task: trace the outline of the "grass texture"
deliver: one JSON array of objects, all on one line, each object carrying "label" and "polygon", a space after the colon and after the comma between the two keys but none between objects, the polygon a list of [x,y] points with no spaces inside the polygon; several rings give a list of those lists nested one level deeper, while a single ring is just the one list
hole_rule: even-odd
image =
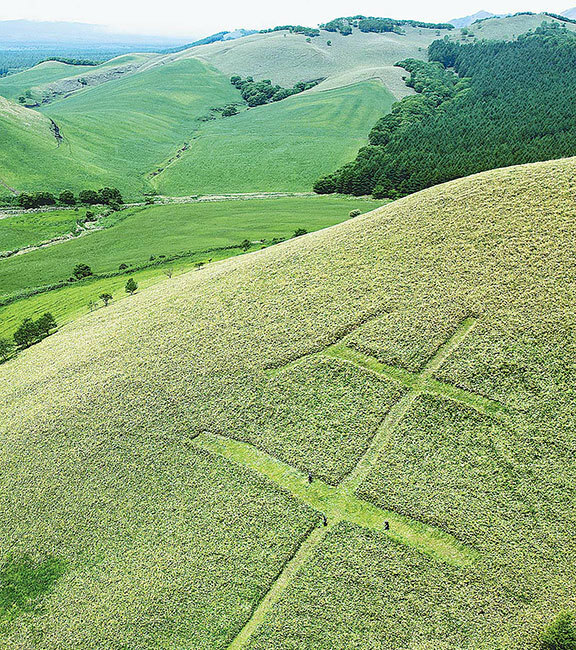
[{"label": "grass texture", "polygon": [[[80,318],[0,367],[0,565],[15,556],[58,557],[68,568],[41,599],[41,611],[24,611],[2,627],[2,647],[77,648],[331,648],[537,650],[540,630],[561,611],[576,608],[573,568],[576,557],[574,499],[576,495],[574,408],[573,182],[576,160],[569,159],[493,171],[432,188],[324,230],[176,277]],[[383,512],[437,531],[475,554],[472,564],[442,562],[365,521]],[[218,441],[216,454],[193,441]],[[317,485],[305,500],[307,473]],[[507,409],[504,417],[490,409],[497,403]]]}]

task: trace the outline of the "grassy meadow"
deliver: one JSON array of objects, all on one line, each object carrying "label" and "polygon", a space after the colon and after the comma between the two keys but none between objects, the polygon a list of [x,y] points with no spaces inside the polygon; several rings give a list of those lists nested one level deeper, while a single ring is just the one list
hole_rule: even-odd
[{"label": "grassy meadow", "polygon": [[[0,567],[7,557],[15,564],[58,562],[65,570],[24,609],[14,601],[11,617],[0,618],[1,643],[8,650],[107,647],[224,649],[376,647],[386,650],[437,648],[537,650],[542,629],[562,611],[576,608],[574,585],[576,470],[573,461],[574,340],[572,195],[575,158],[492,171],[428,189],[336,226],[174,277],[77,319],[0,367]],[[466,551],[466,561],[425,550],[442,542],[446,553]],[[502,412],[474,406],[499,403]]]},{"label": "grassy meadow", "polygon": [[46,61],[26,70],[0,79],[0,96],[16,101],[29,90],[33,99],[40,100],[43,93],[49,85],[70,78],[86,77],[113,68],[143,62],[154,55],[146,54],[129,54],[119,56],[95,66],[73,65],[55,61]]},{"label": "grassy meadow", "polygon": [[[281,32],[258,34],[234,41],[197,47],[174,55],[124,55],[95,67],[46,62],[0,81],[0,178],[0,195],[10,188],[21,191],[97,188],[117,185],[127,198],[140,198],[143,192],[155,189],[169,195],[274,190],[310,190],[315,179],[353,158],[376,120],[389,110],[394,100],[410,92],[402,80],[402,71],[393,64],[409,56],[424,56],[427,45],[438,36],[437,30],[407,28],[405,35],[354,33],[350,38],[327,32],[309,44],[303,36]],[[306,94],[246,111],[235,117],[205,122],[197,121],[211,109],[242,100],[238,92],[228,81],[234,72],[286,85],[313,79],[325,79],[319,86]],[[18,106],[18,98],[27,91],[38,101],[55,88],[63,92],[34,110]],[[94,75],[106,81],[78,89],[77,79]],[[59,144],[54,136],[50,119],[56,123],[64,140]],[[185,145],[190,151],[178,156]]]},{"label": "grassy meadow", "polygon": [[77,210],[67,209],[35,212],[19,214],[0,219],[0,252],[9,251],[37,245],[48,240],[74,232],[77,220],[85,218],[87,209],[81,207]]},{"label": "grassy meadow", "polygon": [[309,191],[319,174],[329,172],[348,161],[367,140],[368,127],[389,110],[396,99],[378,80],[321,92],[307,92],[273,104],[253,108],[233,117],[204,124],[191,142],[189,149],[178,159],[152,180],[159,192],[168,195],[185,195],[189,193],[192,178],[194,190],[200,193],[215,193],[221,190],[224,178],[227,191],[234,192],[269,191]]},{"label": "grassy meadow", "polygon": [[[350,211],[357,208],[365,212],[382,205],[382,201],[337,197],[302,197],[225,201],[128,208],[109,217],[113,224],[109,228],[27,253],[0,260],[1,297],[5,298],[36,287],[60,282],[70,277],[75,264],[87,263],[95,274],[115,273],[123,263],[134,269],[126,272],[144,287],[164,279],[167,268],[177,273],[192,269],[197,263],[220,259],[241,253],[241,248],[224,248],[238,245],[247,238],[251,243],[250,250],[255,250],[275,239],[289,238],[299,227],[311,231],[330,226],[347,219]],[[52,312],[60,324],[88,311],[88,304],[102,293],[109,292],[116,298],[125,297],[124,286],[128,276],[123,274],[116,277],[88,280],[18,301],[0,308],[0,336],[10,336],[24,317],[37,317],[46,311]],[[79,213],[74,210],[41,213],[29,213],[0,220],[0,241],[30,241],[38,232],[49,232],[61,218],[74,222]],[[136,269],[150,263],[152,257],[156,265],[140,270]],[[180,256],[172,261],[161,261],[172,256]],[[65,221],[58,228],[69,228]]]}]

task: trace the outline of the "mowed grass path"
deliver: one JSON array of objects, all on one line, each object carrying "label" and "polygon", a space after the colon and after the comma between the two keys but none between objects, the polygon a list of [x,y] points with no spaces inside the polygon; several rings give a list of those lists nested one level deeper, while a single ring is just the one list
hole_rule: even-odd
[{"label": "mowed grass path", "polygon": [[223,181],[228,192],[275,191],[310,191],[315,180],[321,175],[329,172],[353,158],[360,147],[366,144],[368,132],[377,119],[388,112],[396,99],[379,81],[370,81],[322,92],[311,92],[293,96],[280,102],[251,109],[233,117],[204,124],[186,153],[151,181],[165,195],[186,195],[192,190],[201,193],[214,193],[222,190]]},{"label": "mowed grass path", "polygon": [[[29,288],[54,283],[69,277],[76,263],[87,263],[95,273],[116,272],[121,263],[138,266],[149,261],[151,256],[170,255],[189,252],[183,259],[165,264],[177,272],[190,269],[198,261],[216,260],[238,254],[240,249],[202,253],[208,249],[236,245],[245,239],[255,241],[290,237],[297,228],[314,231],[346,220],[352,208],[366,212],[382,205],[382,201],[341,197],[304,197],[164,205],[127,209],[124,218],[111,228],[35,251],[0,261],[0,296],[7,296]],[[18,301],[0,309],[0,336],[10,336],[23,317],[36,316],[47,310],[53,312],[60,324],[87,310],[87,303],[106,291],[117,297],[123,296],[127,276],[122,276],[81,283]],[[165,278],[163,267],[154,267],[132,274],[143,287]]]}]

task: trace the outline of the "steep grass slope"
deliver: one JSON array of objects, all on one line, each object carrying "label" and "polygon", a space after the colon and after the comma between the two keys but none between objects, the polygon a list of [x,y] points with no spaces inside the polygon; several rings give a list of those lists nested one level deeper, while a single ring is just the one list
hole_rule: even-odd
[{"label": "steep grass slope", "polygon": [[163,171],[151,180],[161,194],[174,195],[185,195],[192,191],[202,193],[217,193],[224,185],[229,192],[274,191],[309,191],[320,172],[327,173],[350,159],[366,141],[367,126],[389,111],[396,98],[378,81],[370,81],[322,92],[307,92],[276,103],[251,109],[231,118],[206,123],[201,126],[185,152],[173,162],[163,167]]},{"label": "steep grass slope", "polygon": [[72,158],[65,146],[59,144],[55,137],[50,119],[37,112],[0,97],[0,194],[5,195],[13,193],[17,190],[74,187],[79,188],[89,183],[98,187],[108,184],[112,179],[106,170],[85,160]]},{"label": "steep grass slope", "polygon": [[574,608],[575,525],[574,338],[573,182],[576,159],[494,171],[429,189],[344,224],[169,281],[75,322],[0,368],[0,569],[4,578],[0,631],[4,648],[254,648],[537,649],[539,628],[561,609]]}]

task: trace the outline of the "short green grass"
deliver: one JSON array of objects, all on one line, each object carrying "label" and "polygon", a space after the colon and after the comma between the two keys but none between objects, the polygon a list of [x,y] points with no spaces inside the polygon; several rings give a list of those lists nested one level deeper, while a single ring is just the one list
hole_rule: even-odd
[{"label": "short green grass", "polygon": [[127,54],[115,58],[96,66],[71,65],[55,61],[47,61],[39,64],[27,70],[0,79],[0,96],[16,101],[28,90],[34,98],[40,99],[47,86],[68,78],[76,78],[94,74],[112,68],[144,61],[154,55],[146,54]]},{"label": "short green grass", "polygon": [[160,193],[170,195],[186,195],[192,190],[199,193],[216,193],[221,191],[224,183],[228,192],[270,191],[310,191],[319,175],[329,172],[350,160],[361,146],[366,144],[368,132],[375,121],[390,110],[395,98],[379,81],[371,81],[322,92],[310,92],[294,96],[277,103],[251,109],[233,117],[206,123],[195,136],[185,154],[152,180]]},{"label": "short green grass", "polygon": [[[149,187],[145,175],[184,144],[198,128],[197,118],[207,113],[209,108],[240,100],[239,93],[222,73],[194,59],[172,63],[169,68],[154,68],[116,79],[110,82],[81,91],[42,107],[38,111],[22,108],[3,99],[0,105],[0,120],[4,125],[1,140],[3,144],[0,160],[0,179],[19,190],[48,189],[57,192],[64,189],[78,190],[88,187],[96,188],[106,185],[118,186],[127,197],[138,197]],[[51,131],[49,117],[56,122],[64,139],[59,146]],[[35,127],[33,131],[26,124],[34,120]]]},{"label": "short green grass", "polygon": [[0,219],[0,251],[12,251],[23,248],[37,245],[63,235],[75,232],[77,220],[85,218],[87,209],[83,208],[76,210],[55,210],[43,212],[33,212],[19,214]]},{"label": "short green grass", "polygon": [[42,598],[46,596],[54,587],[56,582],[66,572],[66,563],[55,557],[36,559],[27,554],[20,556],[9,556],[0,567],[0,630],[3,620],[14,618],[24,612],[33,612],[38,606]]}]

